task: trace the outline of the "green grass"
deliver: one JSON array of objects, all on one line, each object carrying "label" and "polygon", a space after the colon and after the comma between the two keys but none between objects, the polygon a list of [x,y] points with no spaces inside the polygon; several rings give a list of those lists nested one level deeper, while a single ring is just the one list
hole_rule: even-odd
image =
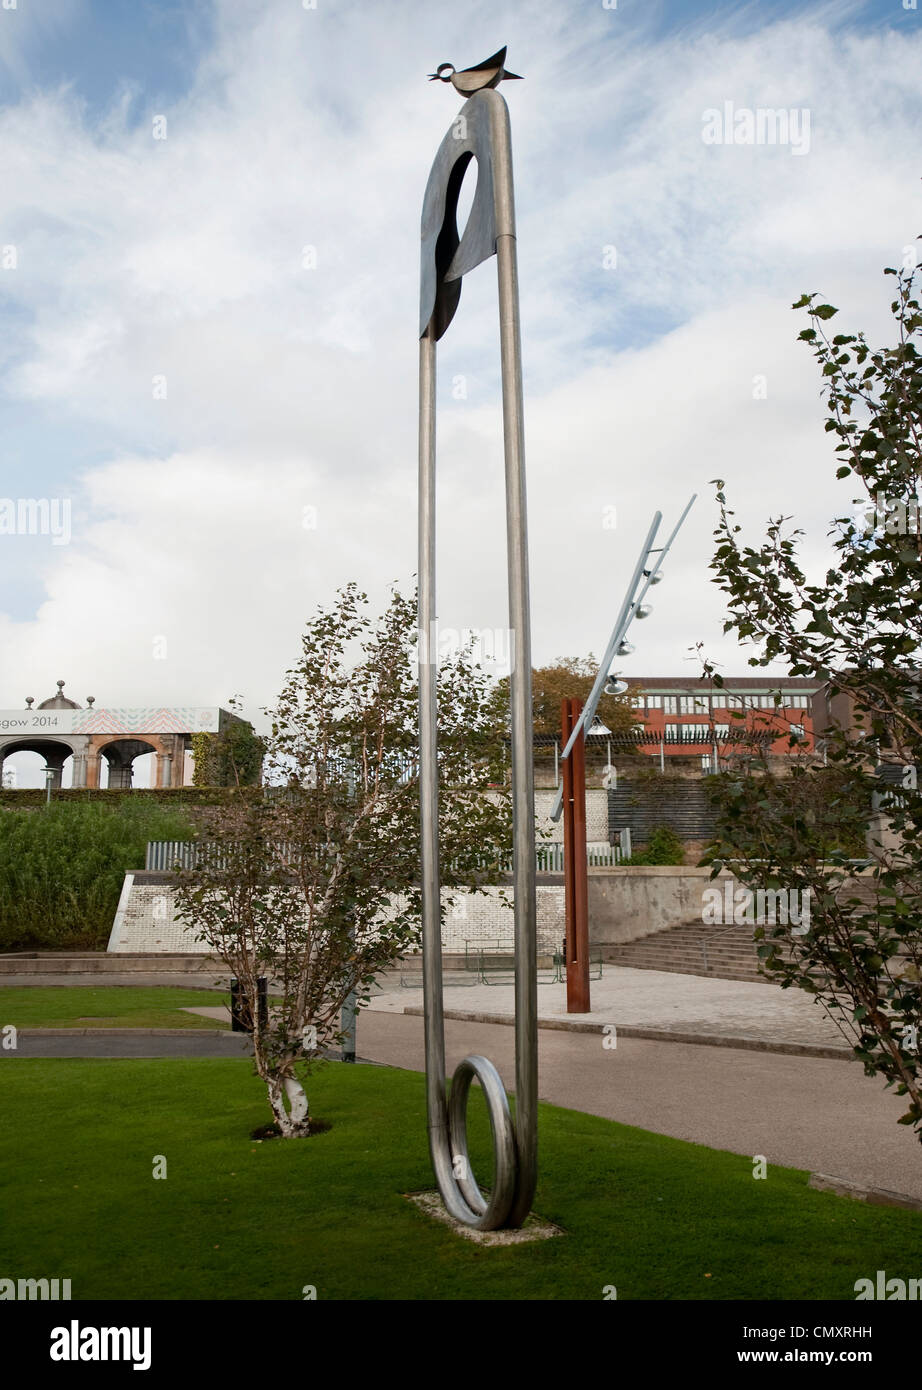
[{"label": "green grass", "polygon": [[[380,1067],[328,1064],[310,1079],[312,1111],[333,1124],[329,1131],[303,1141],[250,1141],[248,1132],[269,1118],[263,1087],[245,1060],[57,1061],[10,1059],[2,1071],[4,1124],[0,1129],[0,1272],[6,1277],[71,1277],[73,1299],[302,1299],[304,1286],[315,1285],[318,1299],[408,1300],[602,1299],[604,1285],[616,1285],[619,1299],[854,1299],[854,1282],[881,1269],[904,1278],[922,1276],[922,1216],[908,1211],[871,1207],[807,1189],[805,1173],[772,1167],[765,1181],[753,1180],[750,1159],[645,1132],[584,1114],[542,1105],[538,1213],[565,1228],[565,1236],[519,1247],[481,1249],[417,1211],[401,1194],[433,1187],[426,1146],[424,1077]],[[485,1141],[481,1096],[472,1108],[475,1166]],[[151,1178],[155,1155],[168,1159],[167,1180]]]},{"label": "green grass", "polygon": [[229,1024],[180,1011],[187,1007],[229,1006],[229,995],[213,990],[194,990],[166,987],[115,987],[89,988],[50,987],[0,988],[0,1026],[13,1023],[18,1029],[107,1027],[116,1028],[229,1028]]}]

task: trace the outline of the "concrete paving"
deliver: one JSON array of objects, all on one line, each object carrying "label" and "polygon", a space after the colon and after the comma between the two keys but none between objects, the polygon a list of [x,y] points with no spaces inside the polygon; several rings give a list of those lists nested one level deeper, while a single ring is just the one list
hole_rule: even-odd
[{"label": "concrete paving", "polygon": [[[745,1156],[764,1155],[769,1163],[800,1168],[922,1199],[922,1146],[908,1127],[896,1124],[906,1105],[854,1062],[619,1037],[615,1049],[603,1047],[603,1036],[543,1029],[539,1031],[539,1093],[542,1100]],[[416,1071],[424,1070],[423,1018],[370,1009],[359,1016],[357,1046],[360,1057]],[[446,1021],[446,1048],[449,1074],[465,1055],[479,1052],[494,1061],[510,1091],[514,1088],[514,1032],[509,1026]]]},{"label": "concrete paving", "polygon": [[[539,1019],[550,1024],[591,1025],[597,1032],[606,1026],[638,1028],[687,1038],[699,1034],[720,1039],[823,1047],[844,1055],[851,1049],[832,1020],[810,995],[796,989],[782,990],[776,986],[606,965],[601,979],[591,981],[590,1000],[593,1009],[587,1014],[567,1015],[564,984],[538,984]],[[514,992],[512,984],[460,983],[473,977],[459,971],[445,973],[445,1011],[514,1017]],[[422,1007],[422,988],[401,988],[399,973],[382,977],[382,992],[371,1001],[370,1008],[377,1012],[399,1013]]]}]

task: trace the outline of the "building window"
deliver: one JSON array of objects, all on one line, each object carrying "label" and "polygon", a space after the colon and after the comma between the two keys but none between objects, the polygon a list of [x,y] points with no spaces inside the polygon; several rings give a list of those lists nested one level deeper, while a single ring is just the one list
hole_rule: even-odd
[{"label": "building window", "polygon": [[666,724],[666,730],[667,736],[672,737],[675,741],[683,743],[706,743],[711,741],[710,725],[688,722],[682,723]]},{"label": "building window", "polygon": [[662,709],[662,697],[654,695],[652,696],[649,695],[645,697],[646,699],[646,706],[647,710]]},{"label": "building window", "polygon": [[678,701],[676,696],[663,696],[663,708],[666,713],[671,714],[678,714]]}]

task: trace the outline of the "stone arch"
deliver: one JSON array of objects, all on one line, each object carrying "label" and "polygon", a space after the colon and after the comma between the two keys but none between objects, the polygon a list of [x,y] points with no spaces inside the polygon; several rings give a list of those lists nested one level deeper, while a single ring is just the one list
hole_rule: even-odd
[{"label": "stone arch", "polygon": [[185,741],[183,734],[92,734],[88,740],[87,786],[99,788],[102,759],[106,759],[109,769],[109,788],[130,788],[132,784],[132,765],[136,757],[151,753],[156,754],[156,778],[154,784],[158,789],[181,784]]},{"label": "stone arch", "polygon": [[17,753],[28,752],[34,753],[45,759],[46,771],[51,770],[51,785],[53,789],[61,789],[63,768],[69,757],[75,757],[74,772],[76,777],[76,757],[78,740],[69,740],[59,736],[20,736],[0,741],[0,787],[3,781],[3,767],[5,759]]}]

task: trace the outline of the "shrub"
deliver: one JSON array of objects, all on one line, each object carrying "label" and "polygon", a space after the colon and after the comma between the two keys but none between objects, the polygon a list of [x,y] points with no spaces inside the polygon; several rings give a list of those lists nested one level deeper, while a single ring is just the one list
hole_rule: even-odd
[{"label": "shrub", "polygon": [[35,948],[54,949],[91,949],[105,946],[110,933],[126,869],[143,869],[147,841],[192,839],[195,830],[181,811],[146,800],[123,801],[114,808],[96,803],[53,802],[41,810],[21,811],[0,810],[0,949],[7,951]]},{"label": "shrub", "polygon": [[621,862],[628,866],[651,865],[683,865],[685,860],[684,849],[681,839],[671,827],[661,824],[652,830],[646,849],[633,854]]}]

